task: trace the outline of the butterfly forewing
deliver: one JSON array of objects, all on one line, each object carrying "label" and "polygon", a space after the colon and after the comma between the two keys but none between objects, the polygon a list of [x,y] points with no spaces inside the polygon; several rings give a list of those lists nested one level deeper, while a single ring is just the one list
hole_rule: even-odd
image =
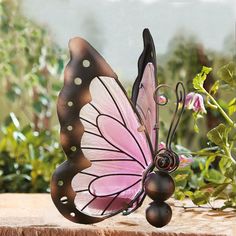
[{"label": "butterfly forewing", "polygon": [[134,207],[142,200],[143,196],[142,184],[143,174],[152,162],[152,149],[145,130],[141,128],[142,124],[136,111],[132,106],[114,73],[102,57],[84,40],[77,38],[70,42],[71,59],[65,71],[65,83],[58,100],[58,115],[61,126],[61,140],[62,146],[68,158],[66,162],[59,166],[53,175],[51,187],[53,201],[61,213],[70,220],[81,223],[89,223],[96,222],[127,209]]}]

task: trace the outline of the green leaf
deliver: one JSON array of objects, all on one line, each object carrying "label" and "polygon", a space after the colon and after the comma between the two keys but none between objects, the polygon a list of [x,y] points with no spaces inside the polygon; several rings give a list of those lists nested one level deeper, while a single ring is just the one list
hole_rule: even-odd
[{"label": "green leaf", "polygon": [[192,191],[186,191],[184,192],[185,196],[186,196],[192,199],[193,193]]},{"label": "green leaf", "polygon": [[59,92],[62,88],[62,84],[60,83],[53,83],[52,85],[52,89],[57,92]]},{"label": "green leaf", "polygon": [[12,83],[6,94],[9,100],[14,101],[17,99],[18,99],[22,92],[20,87],[14,83]]},{"label": "green leaf", "polygon": [[203,185],[204,184],[204,180],[202,176],[192,175],[190,181],[188,183],[189,187],[193,189],[197,189]]},{"label": "green leaf", "polygon": [[214,161],[216,157],[217,156],[213,155],[208,158],[207,159],[205,166],[205,171],[208,171],[209,167],[210,166],[213,161],[214,163]]},{"label": "green leaf", "polygon": [[229,184],[227,183],[225,184],[219,185],[219,186],[215,188],[214,192],[212,193],[212,197],[217,197],[220,193],[224,191],[225,189]]},{"label": "green leaf", "polygon": [[201,91],[203,90],[203,86],[205,79],[206,81],[207,76],[212,70],[212,68],[207,67],[203,66],[202,71],[195,76],[193,80],[193,87],[197,90]]},{"label": "green leaf", "polygon": [[235,181],[236,172],[236,168],[234,164],[233,166],[231,161],[230,160],[231,165],[227,168],[224,174],[225,176],[226,177],[232,180],[233,181]]},{"label": "green leaf", "polygon": [[205,192],[197,190],[198,191],[195,191],[192,197],[194,198],[192,200],[194,204],[199,205],[205,204],[208,203],[210,195],[210,193],[209,192]]},{"label": "green leaf", "polygon": [[34,101],[33,104],[34,111],[37,113],[41,113],[43,109],[43,106],[41,102],[39,101]]},{"label": "green leaf", "polygon": [[47,81],[45,77],[41,75],[35,75],[36,77],[35,78],[42,87],[46,87],[47,85]]},{"label": "green leaf", "polygon": [[60,74],[61,74],[64,68],[64,61],[61,59],[59,59],[57,63],[58,63],[57,73]]},{"label": "green leaf", "polygon": [[226,171],[228,171],[228,167],[229,169],[232,164],[232,161],[226,157],[222,157],[219,162],[219,168],[222,174],[225,174]]},{"label": "green leaf", "polygon": [[235,86],[236,84],[236,66],[234,62],[230,62],[230,63],[222,67],[218,72],[218,74],[219,78],[225,82],[230,86]]},{"label": "green leaf", "polygon": [[226,178],[224,175],[223,175],[218,171],[214,169],[210,169],[205,175],[206,176],[204,176],[206,180],[212,183],[221,184],[223,184],[225,182]]},{"label": "green leaf", "polygon": [[232,113],[235,113],[236,111],[236,98],[233,98],[228,104],[228,112],[230,116],[234,114]]},{"label": "green leaf", "polygon": [[221,147],[224,147],[226,145],[226,141],[225,139],[227,135],[228,131],[225,125],[221,123],[222,124],[220,124],[216,127],[209,131],[207,134],[208,139],[212,142]]},{"label": "green leaf", "polygon": [[199,128],[196,122],[194,122],[194,131],[197,133],[199,133]]},{"label": "green leaf", "polygon": [[188,176],[188,174],[184,174],[180,175],[177,175],[175,178],[176,183],[177,182],[181,181],[186,180],[186,179]]},{"label": "green leaf", "polygon": [[175,198],[178,200],[184,200],[185,198],[185,194],[184,193],[180,191],[176,191],[175,194]]},{"label": "green leaf", "polygon": [[194,131],[197,133],[199,133],[198,120],[199,119],[203,118],[203,117],[200,113],[196,112],[194,112],[193,114],[192,112],[194,124]]},{"label": "green leaf", "polygon": [[210,94],[214,95],[218,90],[219,89],[220,81],[219,80],[215,81],[215,82],[211,88],[209,92],[210,92]]}]

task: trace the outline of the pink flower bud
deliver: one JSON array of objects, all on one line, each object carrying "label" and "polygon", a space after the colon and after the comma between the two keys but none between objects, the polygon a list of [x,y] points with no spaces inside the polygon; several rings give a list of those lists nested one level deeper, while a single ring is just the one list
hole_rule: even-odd
[{"label": "pink flower bud", "polygon": [[180,167],[184,167],[190,164],[194,161],[192,157],[186,157],[185,155],[181,154],[179,156],[180,163]]},{"label": "pink flower bud", "polygon": [[[180,161],[180,165],[178,166],[183,167],[190,165],[194,160],[191,156],[189,157],[187,157],[183,154],[178,154],[179,160]],[[166,149],[166,144],[164,142],[160,142],[158,145],[158,150]]]},{"label": "pink flower bud", "polygon": [[167,101],[166,97],[162,95],[158,96],[158,103],[161,104],[165,104]]},{"label": "pink flower bud", "polygon": [[190,110],[191,110],[195,111],[193,112],[206,113],[206,110],[204,105],[204,101],[202,95],[201,95],[197,93],[191,92],[187,94],[185,103],[185,107]]},{"label": "pink flower bud", "polygon": [[166,148],[166,144],[164,142],[160,142],[158,146],[158,148],[159,150],[164,149]]}]

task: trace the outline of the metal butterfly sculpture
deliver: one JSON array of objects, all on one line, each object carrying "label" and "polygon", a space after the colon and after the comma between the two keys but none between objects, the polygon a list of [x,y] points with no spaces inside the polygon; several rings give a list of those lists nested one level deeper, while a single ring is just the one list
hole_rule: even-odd
[{"label": "metal butterfly sculpture", "polygon": [[159,89],[165,85],[158,85],[156,78],[156,60],[155,47],[149,30],[143,30],[144,49],[138,61],[138,75],[133,85],[131,101],[128,97],[117,76],[99,53],[86,41],[80,38],[70,39],[69,46],[71,59],[66,67],[65,72],[64,86],[60,93],[57,106],[58,115],[61,128],[61,144],[68,159],[58,167],[53,175],[51,183],[51,195],[54,203],[62,215],[73,222],[86,224],[95,223],[120,213],[128,214],[140,207],[146,195],[154,200],[146,210],[147,221],[154,226],[161,227],[165,225],[170,221],[172,213],[171,208],[164,201],[172,195],[175,187],[173,179],[168,173],[174,171],[179,165],[178,155],[172,150],[171,143],[184,108],[185,92],[182,82],[177,83],[175,90],[176,94],[176,107],[166,140],[166,148],[158,150],[159,116],[159,105],[165,105],[168,101],[160,104],[159,97]]}]

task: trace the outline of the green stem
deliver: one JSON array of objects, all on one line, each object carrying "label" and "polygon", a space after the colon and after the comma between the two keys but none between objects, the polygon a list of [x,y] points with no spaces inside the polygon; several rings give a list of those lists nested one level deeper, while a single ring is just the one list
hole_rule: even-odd
[{"label": "green stem", "polygon": [[[218,103],[212,95],[207,92],[204,88],[202,88],[202,92],[208,96],[211,100],[213,104],[214,104],[221,114],[225,119],[231,127],[236,128],[236,123],[233,122],[233,121],[226,113]],[[223,149],[225,153],[234,164],[236,164],[236,160],[232,157],[230,148],[227,146],[226,145]]]},{"label": "green stem", "polygon": [[213,96],[208,93],[204,88],[202,91],[202,92],[208,96],[211,100],[213,104],[217,107],[219,111],[229,124],[230,126],[236,128],[236,124],[231,120],[233,119],[230,119],[230,118],[218,103],[214,98]]}]

